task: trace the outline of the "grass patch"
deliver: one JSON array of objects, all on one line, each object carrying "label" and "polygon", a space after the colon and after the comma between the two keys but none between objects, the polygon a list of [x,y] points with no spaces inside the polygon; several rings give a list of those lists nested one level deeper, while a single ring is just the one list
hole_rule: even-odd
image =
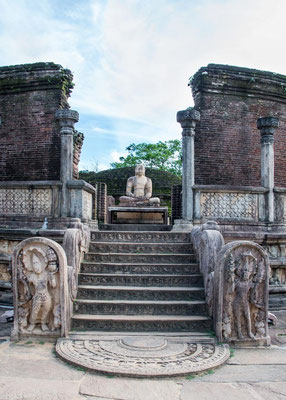
[{"label": "grass patch", "polygon": [[191,380],[197,377],[202,377],[206,375],[210,375],[214,373],[215,371],[216,370],[210,369],[205,371],[199,372],[196,374],[191,374],[184,377],[186,378],[184,379]]},{"label": "grass patch", "polygon": [[32,341],[28,341],[24,343],[28,345],[30,344],[34,344],[33,343]]},{"label": "grass patch", "polygon": [[234,355],[234,349],[232,348],[228,349],[230,350],[230,357],[234,357],[235,353]]},{"label": "grass patch", "polygon": [[44,345],[45,343],[45,341],[40,341],[39,344]]}]

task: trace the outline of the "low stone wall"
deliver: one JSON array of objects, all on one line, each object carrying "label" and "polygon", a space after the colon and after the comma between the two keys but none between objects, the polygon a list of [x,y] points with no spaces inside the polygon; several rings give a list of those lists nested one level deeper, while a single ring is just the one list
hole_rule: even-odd
[{"label": "low stone wall", "polygon": [[226,220],[239,221],[241,222],[246,221],[257,222],[265,220],[265,194],[269,191],[263,187],[259,188],[240,187],[216,186],[200,186],[196,185],[194,188],[195,195],[194,214],[194,220],[201,220],[212,219],[221,221]]},{"label": "low stone wall", "polygon": [[57,217],[60,215],[59,202],[59,195],[62,184],[58,181],[26,181],[24,182],[0,182],[0,215],[8,215],[15,216],[19,215],[26,216]]}]

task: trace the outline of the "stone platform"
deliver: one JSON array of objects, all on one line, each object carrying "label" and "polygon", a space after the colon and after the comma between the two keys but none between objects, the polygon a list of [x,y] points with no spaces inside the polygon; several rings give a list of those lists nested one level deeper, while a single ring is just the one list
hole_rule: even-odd
[{"label": "stone platform", "polygon": [[168,225],[168,208],[166,207],[136,206],[131,207],[119,206],[108,207],[108,219],[109,223],[114,224],[163,224]]},{"label": "stone platform", "polygon": [[225,344],[218,345],[214,343],[200,343],[187,340],[172,338],[149,336],[138,336],[130,337],[127,336],[120,339],[88,340],[58,339],[56,347],[56,351],[60,358],[72,364],[94,372],[101,372],[109,374],[137,377],[161,377],[178,376],[193,373],[197,373],[215,368],[226,362],[230,355],[229,347]]}]

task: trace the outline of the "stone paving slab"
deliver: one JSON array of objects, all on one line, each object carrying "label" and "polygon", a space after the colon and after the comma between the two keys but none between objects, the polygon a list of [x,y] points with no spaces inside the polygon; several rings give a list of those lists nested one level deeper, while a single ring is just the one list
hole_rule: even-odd
[{"label": "stone paving slab", "polygon": [[243,349],[234,349],[233,356],[228,359],[227,364],[234,365],[252,365],[256,364],[267,365],[286,365],[286,347],[284,348],[265,348],[257,349],[253,348]]},{"label": "stone paving slab", "polygon": [[0,400],[73,400],[77,396],[80,382],[72,380],[62,380],[40,379],[28,377],[17,377],[17,379],[14,377],[0,376]]},{"label": "stone paving slab", "polygon": [[71,367],[61,361],[54,355],[53,350],[54,345],[50,343],[40,344],[34,344],[26,345],[24,341],[19,344],[11,344],[9,341],[0,345],[0,377],[7,377],[28,378],[32,377],[35,379],[49,379],[54,381],[63,380],[79,380],[83,377],[84,372]]},{"label": "stone paving slab", "polygon": [[223,400],[227,399],[236,400],[263,400],[267,399],[272,400],[285,400],[286,396],[286,383],[275,383],[269,382],[253,384],[243,383],[239,384],[235,383],[214,383],[192,382],[189,384],[183,386],[180,400]]},{"label": "stone paving slab", "polygon": [[95,396],[96,399],[102,397],[105,399],[108,398],[119,400],[175,400],[179,399],[181,389],[181,385],[171,380],[157,380],[143,379],[145,380],[122,378],[110,378],[93,375],[88,375],[83,378],[80,388],[80,394],[85,395]]},{"label": "stone paving slab", "polygon": [[196,382],[217,382],[221,383],[242,382],[264,382],[268,381],[277,382],[286,382],[286,365],[227,365],[212,371],[213,373],[202,376],[194,376],[191,383]]}]

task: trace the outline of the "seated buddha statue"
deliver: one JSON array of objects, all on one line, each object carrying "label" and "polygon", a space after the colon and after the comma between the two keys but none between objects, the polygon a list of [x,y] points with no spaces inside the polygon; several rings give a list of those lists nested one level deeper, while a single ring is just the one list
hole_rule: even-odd
[{"label": "seated buddha statue", "polygon": [[119,206],[142,206],[146,205],[153,206],[160,206],[160,199],[156,197],[152,198],[152,183],[151,179],[145,176],[145,168],[143,164],[138,164],[135,168],[135,176],[128,178],[127,182],[126,191],[126,196],[121,196],[119,200],[120,202]]}]

